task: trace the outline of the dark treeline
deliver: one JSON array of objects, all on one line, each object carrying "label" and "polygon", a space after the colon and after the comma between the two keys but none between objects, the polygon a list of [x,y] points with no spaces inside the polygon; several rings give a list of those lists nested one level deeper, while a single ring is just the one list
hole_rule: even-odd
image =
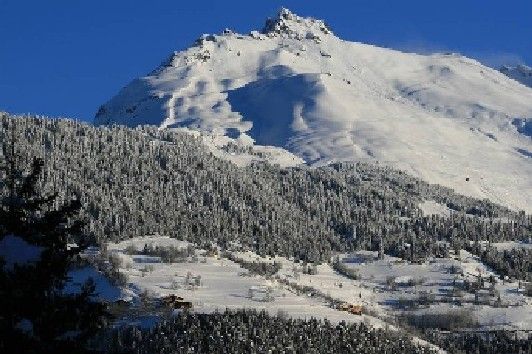
[{"label": "dark treeline", "polygon": [[489,247],[486,249],[476,253],[481,257],[482,262],[489,266],[498,274],[514,279],[518,279],[530,282],[532,282],[532,250],[528,249],[512,249],[499,251],[494,247]]},{"label": "dark treeline", "polygon": [[409,354],[424,353],[434,353],[429,348],[413,343],[409,337],[395,332],[368,327],[364,323],[350,324],[343,322],[338,324],[314,319],[307,320],[286,318],[282,316],[272,316],[265,312],[258,312],[254,310],[241,310],[222,313],[204,314],[193,314],[181,313],[171,320],[161,322],[151,330],[143,331],[134,327],[121,328],[116,331],[106,345],[110,352],[117,353],[259,353],[360,353],[368,354],[379,353]]},{"label": "dark treeline", "polygon": [[141,250],[137,249],[133,246],[127,247],[125,251],[130,255],[141,254],[145,255],[150,256],[160,257],[162,262],[169,263],[180,262],[184,262],[190,257],[195,257],[195,249],[192,245],[188,245],[186,248],[182,248],[174,246],[155,246],[146,244]]},{"label": "dark treeline", "polygon": [[[54,120],[31,117],[14,118],[4,115],[1,119],[0,139],[9,139],[13,124],[18,156],[29,158],[36,156],[44,158],[46,172],[40,181],[44,190],[59,193],[59,202],[73,194],[79,195],[89,222],[86,229],[99,240],[116,240],[156,233],[164,234],[205,246],[215,243],[223,247],[237,244],[263,255],[282,255],[311,262],[328,261],[334,253],[359,249],[382,250],[387,253],[411,259],[441,253],[435,241],[446,240],[454,247],[462,247],[471,240],[485,239],[493,242],[511,240],[527,240],[531,236],[532,218],[524,213],[516,213],[488,201],[461,196],[446,188],[425,183],[402,172],[385,167],[363,163],[342,163],[320,168],[301,167],[284,169],[264,163],[257,163],[247,167],[239,167],[215,157],[202,143],[200,138],[185,133],[146,127],[131,129],[119,126],[97,127],[68,120]],[[417,205],[424,200],[434,200],[456,211],[449,217],[423,216]]]},{"label": "dark treeline", "polygon": [[224,252],[221,256],[239,264],[243,268],[249,271],[250,274],[256,274],[266,276],[271,276],[276,274],[282,267],[281,263],[277,262],[269,262],[251,261],[247,261],[241,258],[236,257],[232,253],[228,252]]},{"label": "dark treeline", "polygon": [[[81,204],[77,199],[66,200],[57,206],[57,198],[52,194],[44,193],[38,187],[37,181],[43,170],[43,162],[38,159],[32,160],[30,165],[23,169],[18,163],[14,144],[0,140],[0,190],[4,191],[0,199],[0,353],[34,354],[39,353],[90,353],[85,346],[89,339],[109,323],[112,317],[104,303],[94,301],[96,294],[96,283],[91,279],[81,282],[79,290],[72,293],[65,293],[64,288],[70,280],[69,271],[76,264],[80,254],[87,246],[83,231],[83,220],[79,215]],[[70,244],[73,239],[78,241],[77,247]]]},{"label": "dark treeline", "polygon": [[503,331],[481,332],[460,332],[446,333],[434,331],[428,331],[426,336],[431,342],[439,346],[447,351],[451,354],[510,354],[528,354],[532,353],[532,334],[528,333],[511,332]]}]

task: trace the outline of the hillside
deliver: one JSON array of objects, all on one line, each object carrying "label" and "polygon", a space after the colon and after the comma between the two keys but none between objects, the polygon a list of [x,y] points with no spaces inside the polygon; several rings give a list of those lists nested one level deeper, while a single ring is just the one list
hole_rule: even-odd
[{"label": "hillside", "polygon": [[[41,193],[58,195],[57,206],[75,196],[83,206],[81,217],[87,221],[83,235],[94,237],[98,244],[82,255],[79,266],[69,274],[77,280],[66,290],[76,289],[80,278],[96,275],[101,300],[121,300],[110,304],[119,317],[108,334],[101,346],[152,352],[156,348],[179,345],[187,337],[159,335],[163,333],[181,333],[175,315],[161,300],[172,294],[187,298],[194,310],[184,318],[188,322],[203,317],[200,328],[207,328],[208,338],[212,338],[208,323],[225,323],[244,308],[259,311],[267,320],[260,329],[271,334],[275,326],[266,325],[292,318],[306,335],[295,341],[311,348],[320,345],[319,334],[345,324],[352,328],[348,344],[365,353],[365,340],[371,337],[372,347],[387,351],[444,352],[423,340],[427,339],[452,352],[478,352],[478,348],[493,347],[499,352],[516,352],[530,348],[529,340],[504,332],[487,344],[471,332],[430,331],[415,336],[400,329],[404,326],[448,328],[456,323],[461,327],[496,331],[507,330],[530,331],[531,305],[522,283],[532,279],[530,249],[532,218],[488,201],[462,196],[445,187],[429,184],[395,169],[368,163],[336,163],[324,166],[281,167],[262,161],[239,166],[215,155],[198,134],[184,129],[177,131],[148,126],[129,128],[122,126],[96,127],[71,120],[0,114],[0,142],[14,141],[18,165],[26,167],[35,156],[44,160],[44,172],[38,183]],[[344,303],[361,303],[365,312],[357,315],[341,309]],[[321,327],[317,335],[305,329],[310,323]],[[476,293],[484,291],[490,286],[488,296],[479,302]],[[250,340],[264,332],[250,332],[242,337]],[[340,330],[343,340],[337,347],[344,348],[346,331]],[[228,328],[247,328],[237,321]],[[8,193],[5,187],[0,188],[0,199]],[[279,340],[289,343],[290,339],[279,334]],[[251,319],[259,312],[250,311]],[[269,348],[275,343],[263,342]],[[229,308],[232,312],[218,313]]]},{"label": "hillside", "polygon": [[315,166],[337,161],[376,161],[400,169],[426,181],[453,188],[462,194],[489,199],[516,209],[532,210],[532,186],[531,141],[527,128],[532,112],[532,90],[479,62],[456,54],[419,55],[345,41],[335,36],[323,21],[300,17],[283,8],[276,18],[269,19],[262,30],[243,35],[227,30],[219,35],[202,35],[191,48],[173,54],[159,67],[146,76],[134,80],[101,107],[96,115],[96,124],[124,124],[131,127],[148,124],[166,128],[187,127],[210,135],[234,137],[240,144],[249,145],[252,138],[258,145],[272,145],[286,149]]},{"label": "hillside", "polygon": [[[361,248],[377,250],[381,247],[389,254],[406,256],[404,244],[416,241],[416,257],[424,257],[439,252],[435,246],[437,240],[445,239],[458,246],[477,239],[481,235],[489,234],[492,242],[526,240],[530,235],[530,217],[512,212],[496,204],[462,196],[447,188],[427,184],[400,171],[366,163],[340,163],[316,168],[305,166],[284,169],[264,162],[240,167],[213,155],[196,135],[148,127],[131,129],[121,126],[99,128],[69,120],[54,120],[31,117],[11,117],[3,114],[1,121],[0,138],[8,142],[14,132],[17,143],[17,154],[23,163],[35,156],[44,158],[46,174],[42,180],[44,191],[57,192],[65,199],[77,194],[90,221],[86,231],[101,241],[122,239],[159,233],[205,246],[215,243],[223,247],[236,244],[252,249],[261,255],[280,255],[314,261],[328,261],[332,254]],[[446,216],[428,203],[447,211]]]},{"label": "hillside", "polygon": [[519,65],[515,66],[504,66],[499,69],[502,73],[528,87],[532,87],[532,68],[525,65]]}]

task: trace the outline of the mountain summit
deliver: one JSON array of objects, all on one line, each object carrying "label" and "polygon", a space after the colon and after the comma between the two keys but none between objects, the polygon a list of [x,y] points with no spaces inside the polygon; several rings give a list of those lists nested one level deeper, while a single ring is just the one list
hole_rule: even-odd
[{"label": "mountain summit", "polygon": [[487,198],[511,207],[532,211],[532,141],[529,128],[532,117],[532,89],[474,60],[455,54],[418,55],[343,40],[335,36],[323,21],[298,16],[283,8],[276,17],[267,20],[263,30],[244,35],[227,30],[218,35],[203,35],[189,49],[173,53],[162,65],[146,76],[134,80],[100,108],[95,119],[96,124],[156,125],[162,128],[186,127],[214,136],[235,138],[239,141],[283,147],[313,165],[342,160],[371,160],[393,166],[430,182],[449,186],[464,194]]},{"label": "mountain summit", "polygon": [[296,39],[313,39],[316,34],[332,34],[332,32],[325,23],[324,21],[311,18],[307,18],[301,17],[293,13],[289,10],[285,8],[282,8],[276,17],[268,19],[262,31],[261,32],[269,36],[279,36]]}]

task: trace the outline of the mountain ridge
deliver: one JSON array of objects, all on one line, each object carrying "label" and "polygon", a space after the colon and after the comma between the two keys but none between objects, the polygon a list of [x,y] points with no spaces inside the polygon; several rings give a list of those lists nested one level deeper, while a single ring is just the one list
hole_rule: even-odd
[{"label": "mountain ridge", "polygon": [[268,20],[262,30],[243,35],[227,30],[219,35],[203,35],[189,49],[173,53],[168,60],[148,75],[133,81],[99,109],[95,124],[156,125],[162,128],[184,127],[215,136],[231,136],[244,145],[273,145],[287,150],[314,166],[339,161],[373,160],[394,166],[430,182],[445,185],[467,195],[488,198],[516,209],[532,210],[532,198],[522,191],[532,190],[530,155],[532,144],[526,128],[532,113],[532,90],[472,59],[454,54],[423,55],[400,52],[365,44],[344,41],[334,35],[324,21],[300,17],[283,8],[276,17]]},{"label": "mountain ridge", "polygon": [[507,76],[519,82],[528,87],[532,87],[532,68],[524,64],[520,64],[515,66],[503,66],[498,70]]}]

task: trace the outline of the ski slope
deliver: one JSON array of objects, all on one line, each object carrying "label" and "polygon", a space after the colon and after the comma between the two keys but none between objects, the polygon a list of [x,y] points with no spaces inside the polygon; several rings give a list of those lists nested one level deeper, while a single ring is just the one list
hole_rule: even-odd
[{"label": "ski slope", "polygon": [[[227,30],[219,35],[202,35],[191,48],[175,53],[149,75],[134,80],[100,108],[95,119],[95,124],[155,125],[165,128],[186,128],[200,131],[210,137],[226,137],[239,144],[255,144],[282,148],[292,153],[282,161],[295,161],[293,154],[314,166],[342,160],[369,160],[390,165],[430,182],[448,186],[463,194],[490,199],[513,208],[532,212],[532,142],[530,132],[532,117],[532,89],[474,60],[455,54],[418,55],[343,40],[334,35],[323,21],[300,17],[283,8],[277,16],[268,20],[263,30],[244,35]],[[224,139],[209,138],[212,142]]]}]

